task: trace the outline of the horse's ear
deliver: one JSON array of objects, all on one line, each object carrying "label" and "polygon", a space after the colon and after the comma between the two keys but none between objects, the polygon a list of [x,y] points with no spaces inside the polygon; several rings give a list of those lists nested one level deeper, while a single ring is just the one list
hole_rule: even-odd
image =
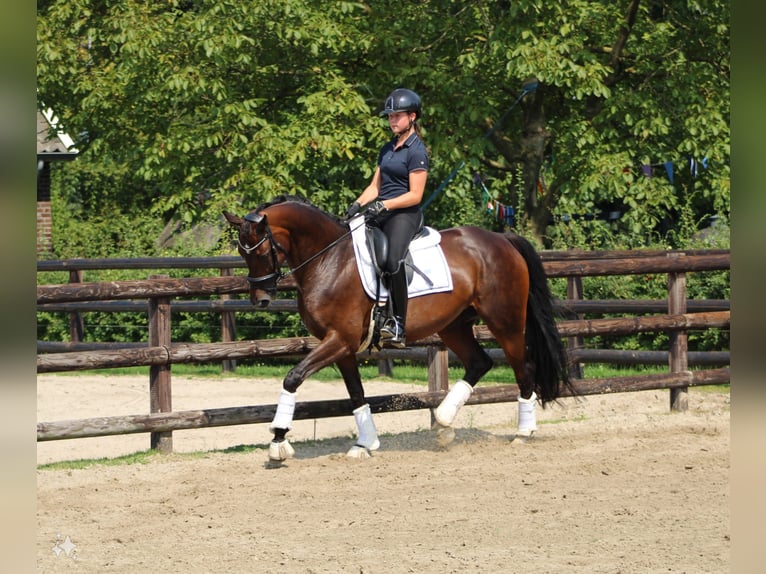
[{"label": "horse's ear", "polygon": [[259,224],[265,221],[266,216],[253,212],[249,213],[243,219],[252,223]]},{"label": "horse's ear", "polygon": [[227,221],[233,226],[239,228],[243,224],[244,220],[242,217],[233,214],[227,211],[223,211],[223,214]]}]

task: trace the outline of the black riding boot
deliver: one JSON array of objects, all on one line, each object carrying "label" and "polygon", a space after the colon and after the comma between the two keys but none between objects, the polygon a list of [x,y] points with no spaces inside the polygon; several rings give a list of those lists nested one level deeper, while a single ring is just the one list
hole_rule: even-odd
[{"label": "black riding boot", "polygon": [[401,266],[399,270],[390,276],[389,282],[389,296],[391,300],[393,312],[393,316],[389,318],[381,329],[380,335],[382,342],[394,347],[401,348],[405,348],[405,320],[407,311],[408,299],[408,293],[405,266]]}]

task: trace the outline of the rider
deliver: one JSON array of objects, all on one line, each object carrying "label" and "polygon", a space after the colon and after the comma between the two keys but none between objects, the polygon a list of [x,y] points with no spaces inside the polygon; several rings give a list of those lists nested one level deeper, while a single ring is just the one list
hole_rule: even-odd
[{"label": "rider", "polygon": [[348,209],[346,214],[349,218],[357,214],[366,205],[365,218],[382,229],[389,242],[388,256],[385,262],[383,278],[391,298],[393,316],[389,317],[381,329],[381,341],[398,348],[405,347],[405,323],[408,299],[407,281],[404,261],[410,242],[422,224],[422,214],[419,207],[425,188],[429,166],[429,153],[421,138],[420,126],[417,122],[422,112],[421,99],[413,90],[398,87],[386,99],[381,116],[387,116],[394,137],[381,148],[378,156],[377,167],[369,185]]}]

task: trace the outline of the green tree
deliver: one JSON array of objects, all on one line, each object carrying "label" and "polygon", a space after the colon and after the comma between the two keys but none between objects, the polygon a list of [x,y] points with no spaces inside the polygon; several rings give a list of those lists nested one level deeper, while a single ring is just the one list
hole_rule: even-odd
[{"label": "green tree", "polygon": [[361,8],[348,3],[329,3],[321,9],[302,0],[257,2],[219,1],[146,3],[77,1],[44,3],[38,10],[38,70],[40,102],[55,107],[69,133],[79,134],[80,164],[92,169],[106,161],[114,165],[112,174],[118,194],[131,197],[134,208],[193,221],[227,207],[254,205],[275,193],[321,189],[341,191],[359,187],[362,164],[368,162],[369,139],[379,139],[382,127],[372,120],[367,102],[346,74],[368,41],[356,32],[351,16]]},{"label": "green tree", "polygon": [[[443,175],[463,157],[468,165],[447,196],[452,204],[458,195],[478,197],[469,177],[474,170],[484,174],[493,193],[503,202],[521,208],[538,240],[546,236],[551,215],[590,214],[606,208],[623,210],[622,232],[645,239],[665,217],[675,217],[685,199],[695,204],[698,215],[729,214],[729,4],[725,2],[593,2],[589,1],[464,3],[445,1],[396,8],[397,2],[375,3],[379,19],[371,23],[380,32],[374,52],[387,54],[397,65],[378,64],[384,83],[410,83],[424,91],[429,132]],[[689,174],[688,160],[705,161],[695,178]],[[665,161],[675,165],[673,184],[664,174]],[[642,165],[655,164],[655,178],[643,177]]]},{"label": "green tree", "polygon": [[[373,3],[275,0],[253,3],[230,0],[147,3],[124,1],[56,0],[38,3],[38,96],[41,103],[54,107],[70,134],[79,134],[81,179],[96,171],[109,189],[83,191],[96,211],[113,205],[191,222],[217,219],[222,209],[249,208],[279,192],[303,192],[323,207],[338,214],[368,181],[379,145],[388,137],[385,124],[375,116],[389,90],[401,85],[417,90],[425,101],[423,124],[433,160],[427,195],[457,167],[456,176],[427,209],[427,220],[438,227],[467,223],[501,227],[486,216],[481,193],[471,178],[477,172],[498,201],[518,207],[522,225],[542,243],[570,241],[564,227],[550,225],[551,220],[615,209],[624,212],[619,222],[584,240],[595,244],[614,231],[638,245],[654,240],[690,206],[697,221],[714,214],[726,219],[729,212],[729,2],[660,1],[468,2],[441,0],[412,3],[379,0]],[[673,183],[663,172],[666,161],[675,166]],[[655,165],[654,177],[643,176],[642,165]],[[696,177],[689,172],[689,160],[700,162]]]}]

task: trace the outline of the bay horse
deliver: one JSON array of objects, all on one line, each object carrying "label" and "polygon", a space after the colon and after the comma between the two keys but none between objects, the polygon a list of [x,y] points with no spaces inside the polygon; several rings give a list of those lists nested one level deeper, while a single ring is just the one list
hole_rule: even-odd
[{"label": "bay horse", "polygon": [[[513,233],[498,233],[468,225],[440,231],[442,248],[452,276],[453,290],[411,298],[406,316],[408,343],[436,333],[461,361],[465,371],[434,412],[437,429],[454,438],[451,424],[479,381],[494,364],[473,334],[473,323],[481,318],[496,339],[514,372],[518,389],[518,437],[530,437],[536,430],[536,402],[546,403],[559,398],[563,385],[571,390],[564,348],[555,324],[552,297],[541,259],[529,241]],[[359,374],[356,355],[369,333],[374,302],[364,291],[357,268],[348,222],[325,212],[300,196],[280,195],[242,217],[224,211],[225,218],[237,231],[238,251],[248,266],[249,298],[255,307],[265,308],[275,296],[278,282],[286,275],[281,268],[286,265],[296,281],[298,311],[308,331],[320,341],[285,377],[271,428],[274,436],[269,448],[270,461],[282,461],[294,455],[294,449],[285,436],[292,426],[298,388],[308,376],[334,363],[343,375],[358,430],[358,438],[346,455],[364,459],[381,446]]]}]

